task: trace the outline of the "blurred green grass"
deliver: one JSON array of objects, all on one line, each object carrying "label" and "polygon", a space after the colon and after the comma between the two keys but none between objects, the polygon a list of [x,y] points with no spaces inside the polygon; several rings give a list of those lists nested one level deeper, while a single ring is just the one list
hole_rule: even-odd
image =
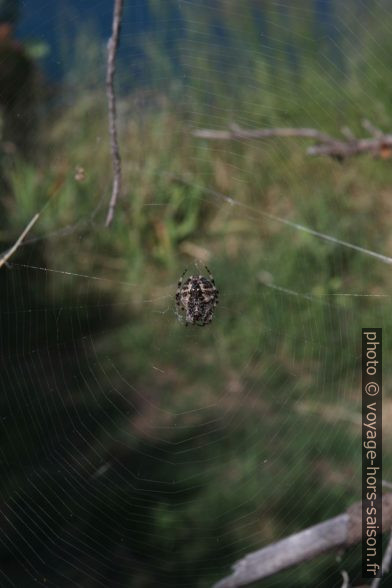
[{"label": "blurred green grass", "polygon": [[[2,167],[13,190],[7,204],[10,237],[45,205],[38,227],[44,239],[41,265],[77,276],[46,273],[23,302],[28,309],[38,305],[49,313],[45,330],[49,347],[56,347],[56,336],[70,353],[70,366],[83,362],[76,382],[59,380],[89,438],[79,451],[91,463],[81,475],[87,490],[72,528],[73,540],[87,532],[111,558],[120,542],[109,521],[125,522],[125,545],[137,563],[124,575],[123,586],[208,586],[227,572],[234,561],[251,550],[338,513],[360,498],[360,327],[383,326],[385,357],[391,352],[389,299],[337,294],[382,294],[391,291],[390,267],[351,250],[325,242],[269,219],[265,214],[279,216],[381,253],[389,254],[392,192],[390,162],[365,156],[342,162],[306,157],[307,141],[279,139],[246,142],[210,143],[192,137],[190,129],[202,126],[224,128],[233,122],[249,127],[312,126],[336,136],[344,124],[360,135],[363,116],[387,130],[391,119],[391,89],[382,81],[389,77],[388,42],[383,35],[375,47],[368,39],[348,63],[345,76],[317,60],[312,44],[302,46],[303,64],[300,77],[293,77],[283,59],[274,74],[266,60],[253,51],[243,72],[239,57],[222,77],[216,74],[221,50],[199,40],[197,31],[184,48],[188,77],[185,83],[170,81],[171,71],[163,53],[149,40],[149,56],[162,77],[154,90],[136,89],[119,100],[119,119],[123,164],[123,195],[110,231],[102,227],[111,184],[104,91],[74,74],[72,103],[62,107],[49,119],[38,165],[12,161]],[[185,267],[192,267],[210,265],[223,298],[211,327],[195,332],[177,323],[172,302],[177,280]],[[359,555],[355,549],[337,563],[333,554],[265,582],[262,586],[340,586],[340,569],[347,569],[354,578],[359,575]],[[391,467],[390,434],[386,433],[384,447],[386,479]],[[104,462],[111,464],[107,474],[93,482],[88,476]],[[34,266],[37,262],[27,247],[19,252],[19,262]],[[20,331],[27,330],[19,299],[13,302]],[[6,489],[23,479],[23,465],[5,485]],[[241,29],[228,9],[227,21],[240,37]],[[37,436],[31,450],[37,465],[41,458]],[[24,444],[11,436],[5,454]],[[84,356],[76,344],[84,335],[89,342]],[[85,181],[74,179],[78,165],[85,170]],[[54,485],[46,491],[54,502],[59,491]],[[235,198],[233,206],[210,190]],[[76,487],[67,497],[69,504],[77,503]],[[252,30],[242,30],[251,48]],[[65,360],[61,354],[50,359],[61,366]],[[19,277],[6,276],[16,290]],[[99,59],[99,51],[90,50],[88,59]],[[37,423],[42,399],[37,391]],[[75,581],[83,582],[77,571],[69,572]],[[386,390],[391,378],[386,368],[384,376]],[[70,425],[66,411],[58,419]],[[33,350],[38,335],[26,344]],[[298,295],[286,293],[273,287],[287,288]],[[65,444],[64,461],[72,447]],[[96,395],[90,381],[98,381]],[[386,397],[385,414],[391,411]],[[66,427],[65,439],[73,437]]]}]

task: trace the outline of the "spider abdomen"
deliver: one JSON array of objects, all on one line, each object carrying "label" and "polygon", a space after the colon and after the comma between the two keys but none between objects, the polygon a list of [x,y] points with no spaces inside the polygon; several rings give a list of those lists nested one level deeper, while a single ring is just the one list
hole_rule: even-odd
[{"label": "spider abdomen", "polygon": [[208,324],[212,320],[214,308],[218,302],[219,293],[215,285],[214,278],[207,268],[206,268],[209,275],[209,279],[204,276],[191,276],[182,284],[183,278],[186,272],[184,272],[178,283],[178,287],[176,295],[176,302],[180,311],[185,311],[185,323],[201,326]]}]

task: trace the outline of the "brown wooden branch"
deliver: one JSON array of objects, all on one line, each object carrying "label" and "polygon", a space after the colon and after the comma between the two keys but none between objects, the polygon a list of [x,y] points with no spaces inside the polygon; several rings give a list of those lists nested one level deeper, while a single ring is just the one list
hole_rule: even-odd
[{"label": "brown wooden branch", "polygon": [[307,154],[313,156],[320,156],[325,155],[341,159],[365,153],[369,153],[384,158],[389,158],[392,154],[392,135],[384,135],[380,138],[355,139],[350,141],[344,141],[334,140],[325,144],[312,146],[307,149]]},{"label": "brown wooden branch", "polygon": [[[232,574],[215,584],[214,588],[234,588],[247,585],[277,573],[290,567],[311,559],[331,550],[347,548],[361,541],[362,531],[362,503],[358,502],[353,505],[344,513],[317,525],[306,529],[259,550],[249,554],[234,564]],[[382,501],[383,529],[386,531],[392,528],[392,493],[383,494]]]},{"label": "brown wooden branch", "polygon": [[376,138],[382,138],[384,134],[381,130],[376,127],[367,119],[363,119],[362,122],[362,127],[372,136]]},{"label": "brown wooden branch", "polygon": [[340,140],[332,137],[327,134],[312,128],[292,128],[288,127],[264,129],[244,129],[234,124],[227,130],[199,129],[192,132],[193,136],[209,140],[214,140],[255,139],[277,137],[295,137],[315,140],[317,144],[308,148],[306,152],[311,156],[329,156],[339,160],[343,159],[364,153],[368,153],[385,158],[392,157],[392,134],[384,134],[365,119],[362,123],[364,127],[372,136],[371,138],[355,138],[351,132],[347,133],[347,127],[344,133],[346,140]]},{"label": "brown wooden branch", "polygon": [[121,167],[121,159],[116,127],[117,121],[116,96],[114,86],[114,82],[116,66],[116,57],[120,36],[122,20],[124,0],[115,0],[114,7],[112,30],[112,35],[109,40],[108,45],[107,63],[106,86],[108,105],[109,129],[111,144],[113,175],[113,182],[110,202],[105,224],[108,226],[112,223],[114,212],[121,189],[122,174]]},{"label": "brown wooden branch", "polygon": [[343,584],[342,582],[341,588],[350,588],[350,585],[349,576],[346,570],[343,570],[341,573],[343,580]]},{"label": "brown wooden branch", "polygon": [[7,251],[0,257],[0,268],[7,263],[10,258],[16,251],[20,246],[26,236],[32,228],[38,219],[40,215],[38,212],[30,221],[26,227],[20,235],[12,247]]},{"label": "brown wooden branch", "polygon": [[388,544],[383,557],[381,569],[382,569],[382,575],[374,579],[371,584],[371,588],[378,588],[382,581],[385,576],[390,572],[392,560],[392,532],[389,538]]},{"label": "brown wooden branch", "polygon": [[234,124],[229,130],[222,130],[202,129],[196,130],[192,132],[193,136],[210,140],[253,139],[276,137],[291,137],[308,138],[313,139],[322,143],[327,143],[334,140],[333,138],[326,134],[312,128],[294,128],[286,127],[263,129],[243,129]]}]

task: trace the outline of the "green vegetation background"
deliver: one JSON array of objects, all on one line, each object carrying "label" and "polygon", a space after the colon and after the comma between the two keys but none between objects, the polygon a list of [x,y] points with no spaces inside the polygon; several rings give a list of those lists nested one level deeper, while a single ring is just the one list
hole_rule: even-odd
[{"label": "green vegetation background", "polygon": [[[384,327],[384,358],[391,352],[390,266],[357,252],[324,242],[271,220],[265,213],[280,216],[386,255],[391,252],[392,178],[391,160],[364,156],[342,162],[306,157],[306,140],[207,142],[192,137],[191,128],[301,126],[314,127],[338,137],[344,125],[361,137],[363,117],[390,132],[392,103],[390,18],[382,2],[362,14],[357,2],[335,4],[336,18],[342,28],[338,39],[320,39],[312,2],[297,2],[287,9],[285,22],[277,2],[262,3],[268,34],[262,40],[252,11],[259,3],[222,1],[215,8],[183,2],[182,16],[186,31],[169,50],[164,26],[172,3],[151,2],[162,30],[137,40],[144,54],[145,82],[132,85],[132,68],[122,61],[118,73],[123,87],[118,110],[123,163],[123,196],[110,231],[102,227],[111,184],[104,84],[104,54],[93,34],[93,25],[84,25],[72,50],[66,49],[70,75],[58,92],[62,99],[46,113],[34,163],[2,154],[2,176],[8,182],[2,198],[7,220],[1,224],[4,250],[36,212],[46,205],[33,236],[44,237],[25,245],[0,277],[1,325],[1,488],[3,520],[0,551],[5,586],[174,586],[206,587],[229,572],[230,566],[245,553],[341,512],[360,497],[360,335],[362,326]],[[186,330],[176,319],[172,303],[177,280],[186,266],[193,272],[195,258],[210,265],[223,298],[213,323],[206,329]],[[259,584],[267,587],[340,586],[342,568],[355,580],[360,577],[360,550],[331,554]],[[384,477],[391,480],[389,372],[384,369]],[[132,53],[124,20],[122,51]],[[339,293],[389,294],[385,297],[334,296]],[[267,284],[304,294],[312,298],[290,295]],[[75,180],[76,167],[84,168],[85,180]]]}]

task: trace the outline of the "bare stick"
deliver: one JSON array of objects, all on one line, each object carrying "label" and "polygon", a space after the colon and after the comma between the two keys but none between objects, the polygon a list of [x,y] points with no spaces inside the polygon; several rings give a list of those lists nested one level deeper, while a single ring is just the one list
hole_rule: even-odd
[{"label": "bare stick", "polygon": [[[362,535],[362,503],[358,502],[351,506],[346,512],[326,521],[306,529],[259,550],[249,554],[234,564],[232,574],[215,584],[215,588],[236,588],[240,586],[244,586],[277,573],[294,565],[304,562],[330,550],[346,548],[359,542]],[[386,531],[392,527],[392,493],[382,495],[383,527]]]},{"label": "bare stick", "polygon": [[344,133],[346,140],[340,140],[332,137],[327,134],[312,128],[291,128],[249,129],[243,129],[236,125],[230,125],[229,130],[198,129],[192,132],[193,136],[209,140],[257,139],[275,137],[294,137],[311,139],[319,143],[307,149],[307,154],[311,156],[329,156],[341,160],[356,155],[364,153],[369,153],[384,158],[388,158],[392,157],[392,134],[384,134],[373,126],[369,121],[365,121],[364,124],[367,130],[373,135],[372,138],[363,138],[356,139],[345,126]]},{"label": "bare stick", "polygon": [[356,139],[355,135],[354,134],[351,129],[347,126],[343,126],[341,129],[341,133],[348,141],[352,141]]},{"label": "bare stick", "polygon": [[369,134],[373,136],[375,138],[382,138],[383,136],[383,132],[372,124],[369,120],[365,118],[365,119],[362,120],[362,125],[365,130],[369,132]]},{"label": "bare stick", "polygon": [[203,129],[192,131],[193,136],[211,140],[215,139],[220,140],[243,139],[254,139],[276,137],[293,137],[308,138],[316,140],[322,143],[327,143],[334,140],[330,136],[315,129],[309,128],[289,128],[282,127],[266,129],[243,129],[238,126],[233,124],[230,128],[230,130],[219,130]]},{"label": "bare stick", "polygon": [[380,138],[362,139],[356,139],[348,142],[336,140],[332,141],[328,144],[316,145],[307,149],[307,154],[313,156],[327,155],[338,158],[344,158],[365,153],[369,153],[383,157],[389,157],[392,146],[392,135],[384,135]]},{"label": "bare stick", "polygon": [[0,268],[7,263],[10,258],[16,251],[19,247],[26,236],[32,228],[38,219],[40,215],[38,212],[30,221],[26,227],[12,247],[0,258]]},{"label": "bare stick", "polygon": [[378,588],[383,579],[389,572],[391,568],[392,556],[392,533],[391,533],[387,547],[383,558],[381,572],[382,570],[382,575],[379,577],[374,579],[371,584],[371,588]]},{"label": "bare stick", "polygon": [[343,580],[343,582],[341,588],[349,588],[349,576],[347,572],[348,571],[343,570],[341,573]]},{"label": "bare stick", "polygon": [[114,81],[116,66],[116,56],[119,42],[123,10],[123,0],[115,0],[113,17],[112,34],[109,40],[108,45],[107,65],[106,86],[108,105],[109,129],[111,144],[113,175],[113,179],[112,192],[105,224],[108,227],[112,223],[114,212],[121,189],[121,159],[118,141],[116,124],[117,120],[116,98],[114,86]]}]

